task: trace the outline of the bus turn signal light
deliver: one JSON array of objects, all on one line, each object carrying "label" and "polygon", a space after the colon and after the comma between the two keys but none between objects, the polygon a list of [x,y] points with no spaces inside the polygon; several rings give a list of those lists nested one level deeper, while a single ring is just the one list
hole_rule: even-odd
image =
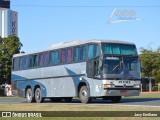
[{"label": "bus turn signal light", "polygon": [[116,86],[113,84],[103,84],[103,88],[105,89],[106,88],[112,88]]}]

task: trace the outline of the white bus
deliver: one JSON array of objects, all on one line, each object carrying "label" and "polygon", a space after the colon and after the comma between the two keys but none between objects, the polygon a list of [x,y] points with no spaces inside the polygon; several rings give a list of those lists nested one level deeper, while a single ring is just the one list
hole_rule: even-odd
[{"label": "white bus", "polygon": [[31,102],[35,102],[39,103],[43,102],[45,98],[49,98],[53,101],[59,101],[64,100],[69,103],[73,97],[77,98],[83,103],[87,103],[91,102],[92,98],[102,98],[105,100],[110,100],[113,102],[119,102],[122,96],[138,96],[140,93],[141,76],[140,73],[140,64],[135,44],[129,42],[108,40],[84,40],[82,41],[76,41],[66,42],[54,45],[43,51],[30,53],[23,53],[17,54],[13,56],[12,73],[12,79],[13,91],[22,97],[26,97],[29,103]]}]

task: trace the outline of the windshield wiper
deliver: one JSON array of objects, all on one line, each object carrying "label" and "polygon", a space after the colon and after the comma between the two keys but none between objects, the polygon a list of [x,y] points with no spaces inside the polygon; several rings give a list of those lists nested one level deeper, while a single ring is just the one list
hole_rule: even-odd
[{"label": "windshield wiper", "polygon": [[122,59],[119,64],[118,64],[113,68],[111,72],[112,72],[118,68],[122,63],[123,65],[123,59]]}]

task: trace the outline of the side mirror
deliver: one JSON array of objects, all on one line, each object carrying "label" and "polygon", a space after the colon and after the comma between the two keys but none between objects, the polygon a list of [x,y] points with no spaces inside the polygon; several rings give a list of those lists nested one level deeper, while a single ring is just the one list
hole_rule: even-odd
[{"label": "side mirror", "polygon": [[103,57],[104,56],[100,55],[99,60],[99,64],[98,67],[100,71],[103,67]]},{"label": "side mirror", "polygon": [[100,59],[99,62],[99,64],[98,67],[100,71],[103,67],[103,60]]}]

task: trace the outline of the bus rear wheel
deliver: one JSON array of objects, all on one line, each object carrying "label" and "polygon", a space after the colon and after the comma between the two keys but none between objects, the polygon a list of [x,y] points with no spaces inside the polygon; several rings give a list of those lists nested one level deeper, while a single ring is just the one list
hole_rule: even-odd
[{"label": "bus rear wheel", "polygon": [[42,96],[42,93],[40,88],[36,88],[35,93],[35,101],[38,103],[42,103],[44,100]]},{"label": "bus rear wheel", "polygon": [[34,96],[33,96],[31,88],[28,88],[26,92],[26,96],[28,103],[31,103],[35,101]]},{"label": "bus rear wheel", "polygon": [[91,97],[89,97],[89,94],[87,86],[82,86],[79,91],[79,98],[81,102],[86,104],[90,102],[91,102]]},{"label": "bus rear wheel", "polygon": [[111,99],[112,103],[116,103],[120,102],[121,98],[121,96],[115,96],[111,97]]}]

